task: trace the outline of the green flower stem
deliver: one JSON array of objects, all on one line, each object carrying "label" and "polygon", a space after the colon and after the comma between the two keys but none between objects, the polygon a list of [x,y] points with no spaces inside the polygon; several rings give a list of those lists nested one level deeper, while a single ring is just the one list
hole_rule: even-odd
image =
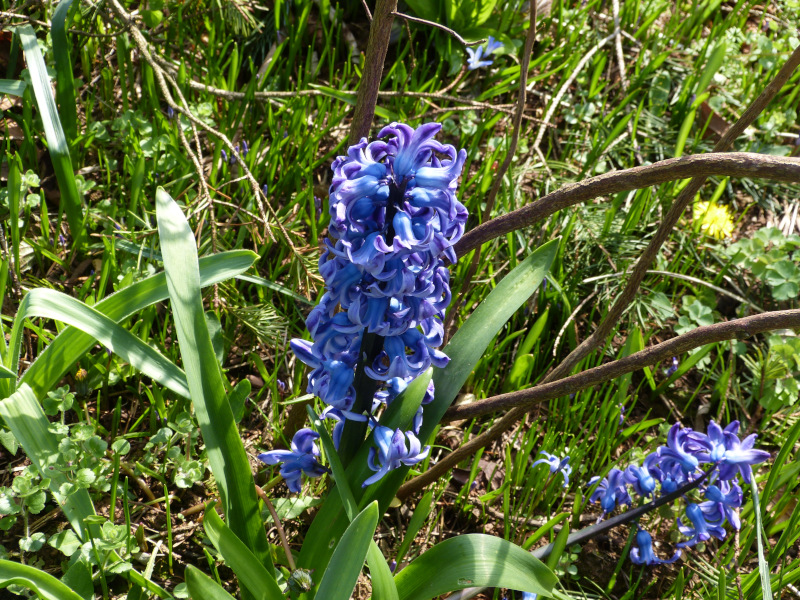
[{"label": "green flower stem", "polygon": [[[372,364],[383,349],[383,337],[376,334],[365,331],[362,338],[359,360],[357,365],[354,382],[357,397],[351,412],[369,415],[374,395],[379,386],[379,382],[372,379],[365,372],[366,367]],[[345,424],[338,452],[343,464],[347,466],[358,451],[365,439],[369,423],[347,420]]]}]

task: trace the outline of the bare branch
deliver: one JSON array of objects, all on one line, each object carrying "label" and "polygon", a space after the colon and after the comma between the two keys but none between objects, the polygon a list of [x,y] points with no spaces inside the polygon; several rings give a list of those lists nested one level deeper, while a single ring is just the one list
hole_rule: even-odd
[{"label": "bare branch", "polygon": [[648,165],[617,171],[613,171],[575,183],[569,184],[523,207],[495,218],[467,232],[455,246],[457,255],[463,256],[484,243],[513,231],[530,226],[569,206],[599,197],[648,187],[666,182],[693,177],[724,176],[771,179],[775,181],[800,182],[800,159],[743,152],[711,153],[669,159]]},{"label": "bare branch", "polygon": [[397,5],[397,0],[377,0],[373,17],[371,21],[370,31],[363,72],[359,83],[355,109],[348,139],[348,147],[357,144],[361,138],[368,137],[372,124],[384,67],[385,58],[387,53],[393,19]]},{"label": "bare branch", "polygon": [[800,329],[800,309],[771,312],[701,327],[623,358],[557,381],[541,384],[529,389],[499,395],[487,399],[451,407],[443,417],[443,422],[474,417],[518,406],[529,410],[534,404],[575,393],[651,365],[655,365],[676,356],[706,345],[736,339],[744,339],[760,333],[781,329]]}]

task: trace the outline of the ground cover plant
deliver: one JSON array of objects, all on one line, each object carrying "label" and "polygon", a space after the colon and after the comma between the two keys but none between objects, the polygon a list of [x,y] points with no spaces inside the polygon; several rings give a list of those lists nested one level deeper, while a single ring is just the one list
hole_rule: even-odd
[{"label": "ground cover plant", "polygon": [[800,348],[797,121],[800,6],[789,2],[767,7],[750,2],[360,2],[101,2],[18,3],[2,0],[0,107],[4,138],[0,190],[3,307],[0,382],[0,594],[49,598],[385,598],[790,597],[798,594],[798,471]]}]

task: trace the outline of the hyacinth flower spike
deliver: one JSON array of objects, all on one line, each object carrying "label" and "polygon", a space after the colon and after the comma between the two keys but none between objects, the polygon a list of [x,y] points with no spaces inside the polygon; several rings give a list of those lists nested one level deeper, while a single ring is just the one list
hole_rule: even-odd
[{"label": "hyacinth flower spike", "polygon": [[572,468],[569,464],[570,456],[565,456],[562,460],[555,456],[544,451],[539,452],[545,457],[534,461],[531,467],[535,467],[539,464],[547,464],[551,475],[558,473],[562,474],[564,479],[562,487],[567,487],[569,483],[569,476],[572,472]]},{"label": "hyacinth flower spike", "polygon": [[630,560],[635,564],[653,566],[653,565],[674,563],[681,556],[681,551],[678,549],[670,559],[664,560],[657,557],[654,552],[652,542],[652,538],[648,532],[642,529],[638,529],[636,536],[636,545],[630,550]]},{"label": "hyacinth flower spike", "polygon": [[302,428],[294,435],[291,445],[291,450],[275,450],[264,453],[258,455],[258,459],[269,465],[281,464],[280,474],[286,481],[289,490],[296,493],[301,491],[301,474],[311,477],[318,477],[325,473],[329,472],[327,468],[320,464],[317,459],[321,453],[314,440],[320,438],[319,434],[308,428]]}]

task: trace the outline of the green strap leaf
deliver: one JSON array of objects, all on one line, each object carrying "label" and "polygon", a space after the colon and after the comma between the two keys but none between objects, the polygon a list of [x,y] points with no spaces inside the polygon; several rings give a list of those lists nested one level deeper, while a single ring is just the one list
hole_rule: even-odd
[{"label": "green strap leaf", "polygon": [[322,578],[316,597],[327,600],[349,600],[352,594],[362,569],[377,526],[379,515],[377,502],[373,502],[357,515],[348,527],[334,551],[329,564]]},{"label": "green strap leaf", "polygon": [[26,24],[18,28],[17,32],[24,52],[34,93],[44,127],[45,136],[61,194],[62,209],[66,214],[73,240],[77,243],[84,237],[82,203],[74,175],[67,141],[59,117],[56,105],[52,95],[48,73],[32,26]]},{"label": "green strap leaf", "polygon": [[[55,386],[64,375],[95,343],[94,338],[76,328],[69,327],[64,330],[42,352],[19,380],[19,384],[28,383],[38,397],[42,397]],[[92,307],[114,321],[119,322],[151,305],[165,300],[169,297],[165,273],[158,273],[119,291],[107,297]],[[231,278],[249,269],[257,257],[255,253],[245,250],[236,250],[201,258],[199,262],[200,266],[201,286],[205,287]]]},{"label": "green strap leaf", "polygon": [[754,475],[751,475],[751,487],[753,499],[753,510],[756,522],[755,526],[757,542],[759,575],[760,579],[762,596],[763,600],[772,600],[773,596],[771,587],[770,566],[766,559],[766,555],[764,545],[764,537],[761,511],[759,503],[759,495],[758,486]]},{"label": "green strap leaf", "polygon": [[186,582],[189,594],[192,600],[236,600],[229,594],[218,584],[206,575],[190,564],[186,570],[185,574]]},{"label": "green strap leaf", "polygon": [[33,567],[5,560],[0,560],[0,590],[10,585],[20,585],[34,592],[41,598],[45,600],[83,600],[83,598],[66,585],[51,575]]},{"label": "green strap leaf", "polygon": [[47,288],[38,288],[30,291],[21,301],[12,329],[9,356],[10,363],[9,368],[12,372],[16,372],[19,358],[24,322],[28,318],[39,317],[57,320],[78,328],[87,333],[142,372],[176,393],[188,398],[189,392],[185,376],[181,370],[159,352],[103,314],[70,296]]},{"label": "green strap leaf", "polygon": [[200,289],[200,279],[195,237],[178,204],[160,187],[156,195],[156,212],[161,248],[181,355],[194,407],[206,447],[210,466],[217,483],[228,525],[271,573],[274,569],[254,487],[250,465],[236,426],[206,323]]},{"label": "green strap leaf", "polygon": [[372,586],[372,600],[399,600],[399,594],[391,571],[380,549],[375,541],[371,540],[367,556],[367,560],[370,571]]},{"label": "green strap leaf", "polygon": [[273,575],[269,573],[253,554],[222,520],[217,513],[213,505],[206,508],[203,524],[205,531],[215,548],[219,551],[225,562],[234,572],[242,585],[256,598],[263,600],[286,600]]},{"label": "green strap leaf", "polygon": [[470,587],[503,587],[550,597],[557,578],[543,563],[521,548],[503,539],[483,534],[468,534],[449,539],[436,545],[412,562],[394,577],[401,600],[428,600],[449,592]]},{"label": "green strap leaf", "polygon": [[495,288],[467,319],[443,350],[451,360],[444,369],[437,369],[434,374],[435,400],[424,407],[424,416],[419,438],[424,441],[429,438],[491,342],[508,320],[542,283],[556,255],[559,241],[551,240],[537,249],[499,282]]},{"label": "green strap leaf", "polygon": [[56,97],[58,104],[59,113],[66,137],[69,142],[74,143],[78,134],[76,98],[70,53],[70,46],[66,35],[67,19],[72,0],[61,0],[53,13],[51,35],[56,74]]}]

